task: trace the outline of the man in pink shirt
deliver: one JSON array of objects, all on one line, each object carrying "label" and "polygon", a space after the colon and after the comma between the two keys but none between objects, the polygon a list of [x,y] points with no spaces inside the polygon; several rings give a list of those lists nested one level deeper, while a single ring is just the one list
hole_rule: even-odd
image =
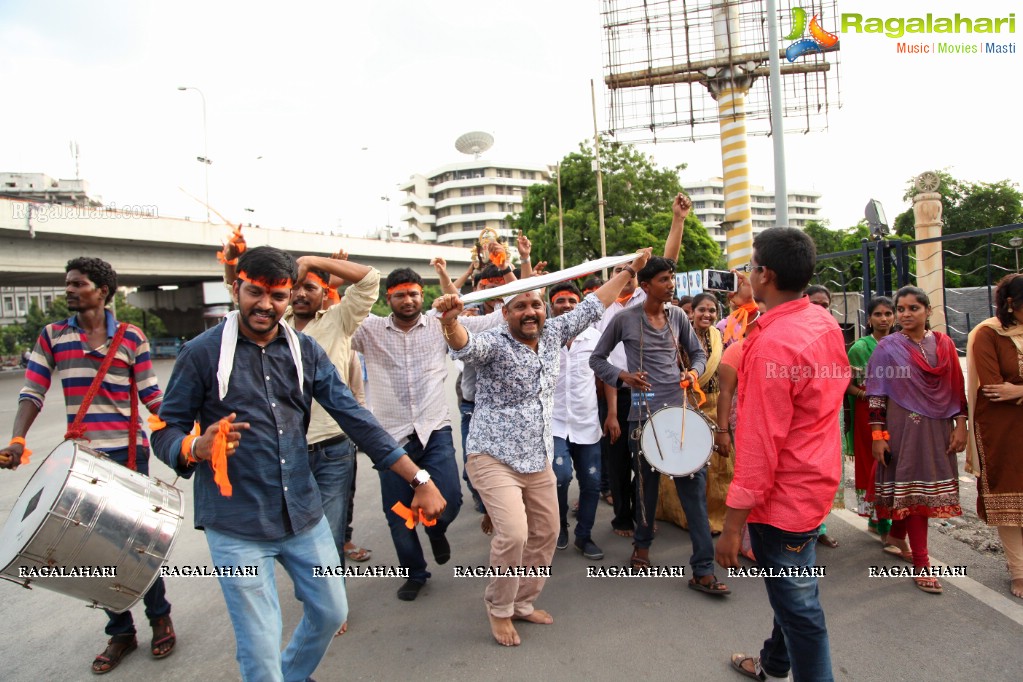
[{"label": "man in pink shirt", "polygon": [[756,237],[748,270],[754,298],[765,303],[767,310],[746,340],[740,367],[735,476],[728,493],[725,526],[716,548],[716,559],[722,567],[737,567],[742,525],[748,523],[752,548],[761,569],[774,573],[764,581],[774,613],[774,629],[757,658],[740,654],[732,655],[732,666],[743,675],[759,680],[786,679],[791,668],[793,680],[833,681],[827,631],[814,568],[817,528],[829,512],[841,475],[839,419],[843,393],[848,383],[848,363],[841,332],[833,316],[801,295],[813,274],[816,255],[812,239],[795,228],[770,228]]}]

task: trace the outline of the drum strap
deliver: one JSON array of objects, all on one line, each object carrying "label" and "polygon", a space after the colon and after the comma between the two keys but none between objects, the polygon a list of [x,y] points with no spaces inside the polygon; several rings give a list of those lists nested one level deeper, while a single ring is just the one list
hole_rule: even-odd
[{"label": "drum strap", "polygon": [[[109,346],[106,354],[98,369],[96,374],[81,403],[75,418],[65,434],[65,439],[82,440],[88,440],[85,435],[84,419],[93,400],[98,393],[104,378],[115,358],[128,326],[128,322],[121,322]],[[138,393],[132,366],[132,371],[130,379],[131,393],[131,420],[129,424],[129,436],[128,449],[129,453],[128,468],[136,471],[136,444],[138,428]]]}]

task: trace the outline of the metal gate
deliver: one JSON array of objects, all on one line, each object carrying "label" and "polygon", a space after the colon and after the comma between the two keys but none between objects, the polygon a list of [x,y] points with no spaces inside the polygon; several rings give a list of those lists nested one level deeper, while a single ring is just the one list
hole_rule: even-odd
[{"label": "metal gate", "polygon": [[[896,238],[863,241],[860,249],[818,255],[814,283],[824,286],[832,292],[832,312],[836,315],[849,343],[864,333],[866,303],[875,295],[890,296],[902,286],[917,284],[918,277],[940,271],[945,323],[933,326],[952,337],[961,353],[965,353],[966,337],[975,325],[994,314],[994,287],[1004,274],[1020,272],[1020,252],[1023,248],[1023,223],[1001,226],[913,241]],[[928,258],[917,259],[917,246],[938,242],[942,247]],[[936,291],[931,289],[927,294],[933,298]]]}]

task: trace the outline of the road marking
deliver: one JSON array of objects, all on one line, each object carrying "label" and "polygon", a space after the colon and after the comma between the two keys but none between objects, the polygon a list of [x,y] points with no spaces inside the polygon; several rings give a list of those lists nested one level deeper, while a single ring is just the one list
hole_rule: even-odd
[{"label": "road marking", "polygon": [[[960,589],[1018,624],[1023,625],[1023,605],[982,584],[967,576],[958,577],[941,577]],[[849,510],[835,509],[830,513],[864,533],[876,537],[867,528],[867,520],[853,512]],[[931,554],[931,562],[933,566],[947,566]]]}]

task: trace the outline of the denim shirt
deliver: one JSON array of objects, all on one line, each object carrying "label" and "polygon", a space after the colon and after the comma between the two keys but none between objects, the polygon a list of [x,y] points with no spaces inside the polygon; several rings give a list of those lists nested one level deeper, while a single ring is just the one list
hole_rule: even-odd
[{"label": "denim shirt", "polygon": [[[152,433],[153,452],[185,479],[195,474],[194,491],[195,528],[210,528],[245,540],[277,540],[312,527],[323,515],[319,492],[309,465],[306,435],[313,398],[324,408],[380,470],[391,467],[405,453],[381,427],[369,411],[359,405],[320,346],[309,337],[298,332],[303,366],[303,390],[299,393],[296,369],[283,329],[264,349],[239,334],[228,391],[222,402],[218,395],[217,372],[223,324],[202,334],[182,347],[166,390],[160,416],[167,426]],[[208,461],[185,467],[179,461],[181,443],[198,420],[203,430],[234,411],[237,415],[236,422],[247,422],[251,427],[243,432],[236,452],[228,458],[228,472],[234,495],[223,497],[213,479],[213,471]]]}]

